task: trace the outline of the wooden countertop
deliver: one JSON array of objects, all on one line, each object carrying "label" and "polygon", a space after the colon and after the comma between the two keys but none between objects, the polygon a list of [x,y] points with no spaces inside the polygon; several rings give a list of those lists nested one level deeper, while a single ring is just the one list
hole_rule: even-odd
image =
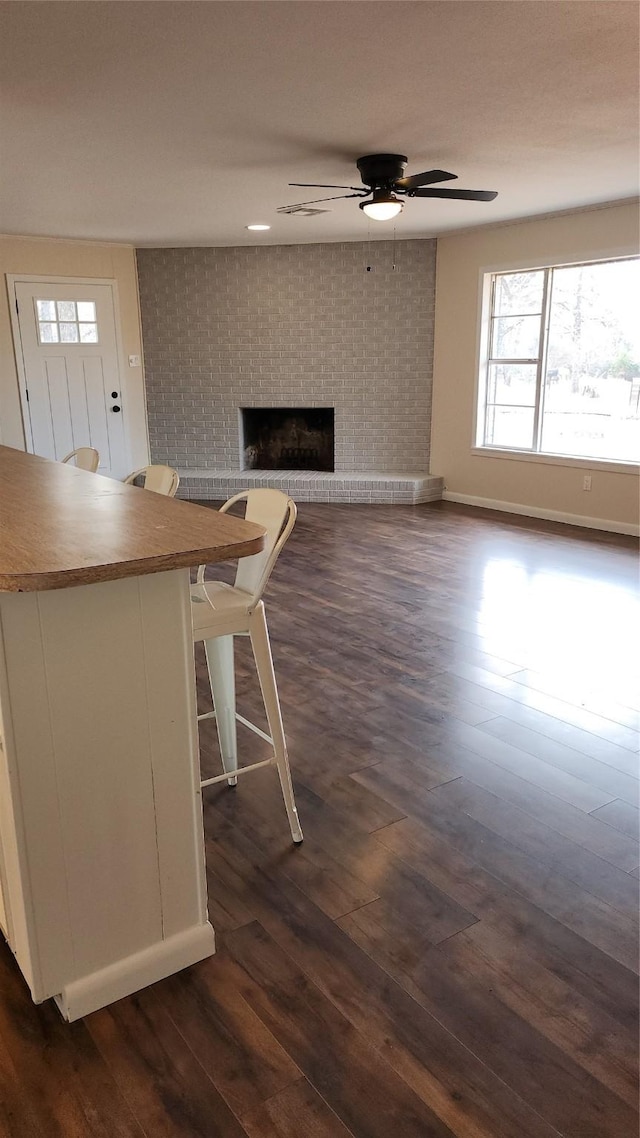
[{"label": "wooden countertop", "polygon": [[227,560],[256,553],[263,548],[265,529],[242,519],[130,486],[115,480],[0,445],[0,591],[30,591],[49,590],[159,572],[165,570]]}]

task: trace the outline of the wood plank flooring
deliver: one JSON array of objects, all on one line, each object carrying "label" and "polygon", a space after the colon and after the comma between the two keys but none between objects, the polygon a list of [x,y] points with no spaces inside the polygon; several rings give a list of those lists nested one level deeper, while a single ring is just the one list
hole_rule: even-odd
[{"label": "wood plank flooring", "polygon": [[[268,588],[267,611],[305,843],[293,848],[273,770],[205,791],[208,885],[219,950],[217,956],[72,1025],[65,1025],[51,1003],[35,1008],[7,947],[0,945],[0,1135],[4,1138],[625,1138],[637,1136],[638,723],[637,556],[633,540],[440,503],[419,507],[305,505]],[[239,710],[260,721],[263,716],[246,643],[238,647]],[[203,770],[219,771],[214,724],[202,730]],[[263,744],[240,729],[244,759],[263,757]],[[202,711],[210,707],[199,650],[197,662]]]}]

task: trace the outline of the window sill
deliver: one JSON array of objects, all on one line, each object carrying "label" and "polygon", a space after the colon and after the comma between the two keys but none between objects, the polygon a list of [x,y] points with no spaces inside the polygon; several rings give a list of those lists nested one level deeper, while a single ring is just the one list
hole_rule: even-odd
[{"label": "window sill", "polygon": [[602,459],[548,454],[537,452],[518,451],[488,447],[471,447],[471,453],[476,456],[529,462],[568,467],[590,469],[633,475],[637,477],[640,473],[640,464],[632,462],[616,462]]}]

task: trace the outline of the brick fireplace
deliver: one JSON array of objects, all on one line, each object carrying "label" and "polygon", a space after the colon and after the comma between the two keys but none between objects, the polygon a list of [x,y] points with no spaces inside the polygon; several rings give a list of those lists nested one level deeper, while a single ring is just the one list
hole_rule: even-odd
[{"label": "brick fireplace", "polygon": [[[429,474],[435,267],[435,240],[398,241],[373,242],[246,247],[137,250],[152,460],[176,466],[181,474],[181,495],[194,498],[222,497],[255,482],[288,487],[297,500],[368,501],[422,501],[441,496],[441,480]],[[330,408],[334,413],[334,469],[311,470],[308,451],[318,447],[300,440],[289,444],[284,466],[274,470],[257,468],[244,452],[257,444],[239,432],[239,412],[263,409],[314,412]]]}]

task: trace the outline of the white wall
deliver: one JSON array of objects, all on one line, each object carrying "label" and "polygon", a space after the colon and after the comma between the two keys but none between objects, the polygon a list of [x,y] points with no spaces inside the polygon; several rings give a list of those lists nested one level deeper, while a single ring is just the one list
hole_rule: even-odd
[{"label": "white wall", "polygon": [[0,443],[25,450],[25,439],[11,326],[6,274],[28,274],[32,275],[115,279],[117,283],[123,353],[123,386],[126,396],[132,469],[149,462],[143,367],[127,367],[128,354],[142,355],[142,350],[135,256],[133,248],[129,246],[6,236],[0,236],[0,273],[4,279],[0,294]]},{"label": "white wall", "polygon": [[[477,504],[508,503],[518,512],[554,517],[632,533],[639,522],[638,466],[621,471],[607,469],[594,461],[586,463],[516,459],[472,453],[475,428],[475,395],[478,365],[478,336],[482,274],[487,271],[638,254],[638,208],[636,203],[624,203],[552,217],[477,230],[439,239],[437,251],[434,368],[431,453],[431,472],[444,476],[447,493],[458,500],[481,499]],[[592,473],[592,491],[586,493],[582,487],[586,464]]]}]

